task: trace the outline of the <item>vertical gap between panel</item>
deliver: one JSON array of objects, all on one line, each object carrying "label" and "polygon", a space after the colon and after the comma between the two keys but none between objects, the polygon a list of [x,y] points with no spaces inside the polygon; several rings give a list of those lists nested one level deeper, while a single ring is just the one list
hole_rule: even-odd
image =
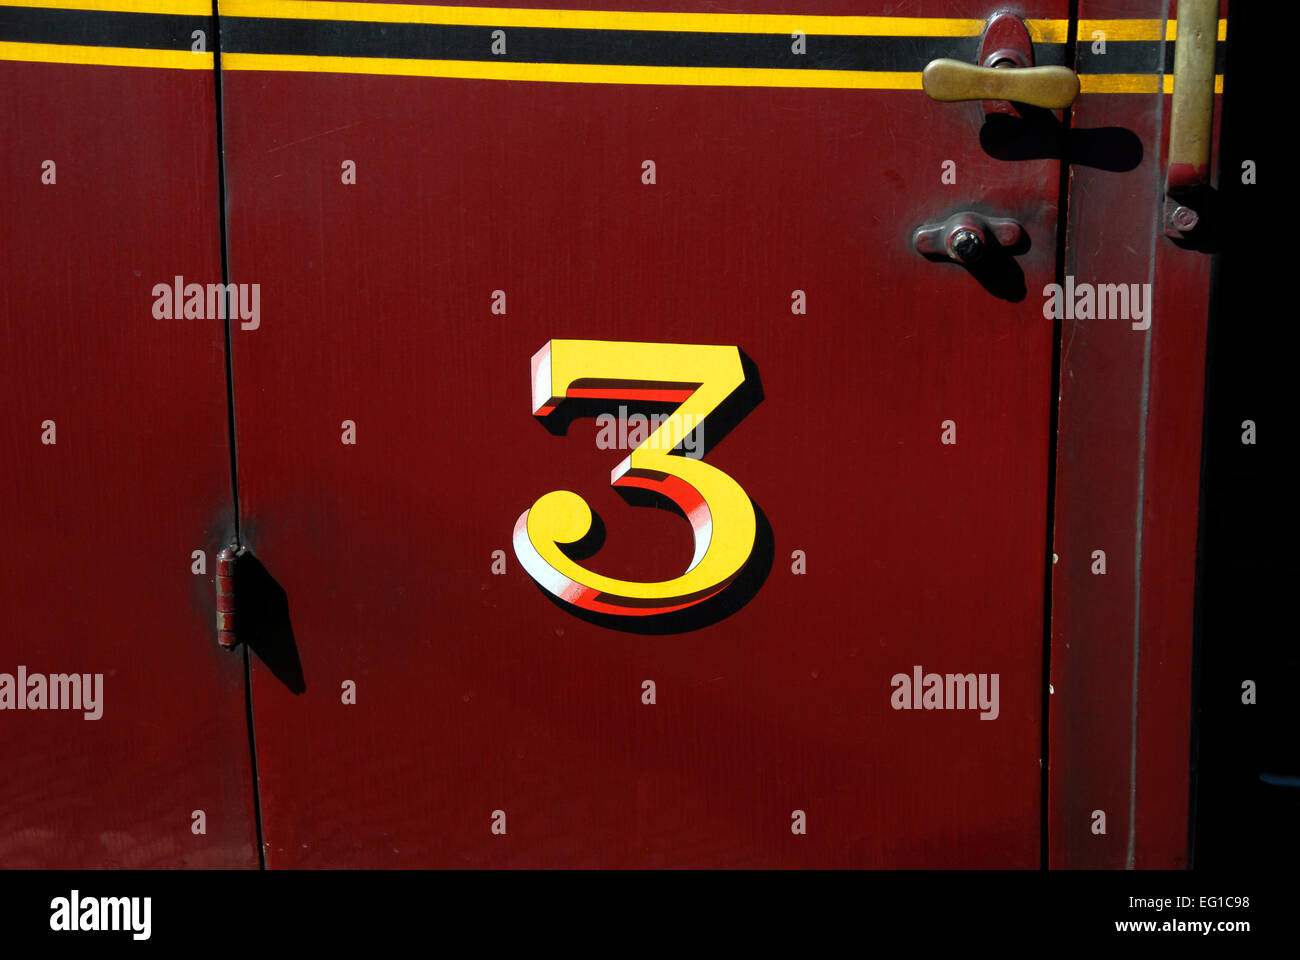
[{"label": "vertical gap between panel", "polygon": [[[1049,424],[1045,573],[1044,594],[1040,763],[1040,870],[1050,867],[1050,762],[1051,656],[1053,632],[1053,594],[1055,542],[1056,470],[1058,439],[1063,335],[1063,316],[1053,318],[1053,341]],[[1054,282],[1064,290],[1069,227],[1071,162],[1069,145],[1073,114],[1072,107],[1066,107],[1062,113],[1055,265]],[[1064,63],[1077,70],[1076,50],[1079,8],[1079,0],[1069,0],[1068,23]]]},{"label": "vertical gap between panel", "polygon": [[[215,101],[219,232],[222,282],[227,300],[225,315],[225,347],[227,414],[231,475],[231,492],[234,508],[234,527],[233,538],[235,545],[242,546],[242,538],[238,474],[232,339],[232,327],[236,304],[230,300],[230,283],[227,198],[225,160],[223,86],[220,13],[218,0],[212,0],[212,42],[214,61],[214,97]],[[243,650],[245,705],[253,790],[254,817],[259,868],[266,870],[266,861],[253,705],[250,651],[245,643]]]}]

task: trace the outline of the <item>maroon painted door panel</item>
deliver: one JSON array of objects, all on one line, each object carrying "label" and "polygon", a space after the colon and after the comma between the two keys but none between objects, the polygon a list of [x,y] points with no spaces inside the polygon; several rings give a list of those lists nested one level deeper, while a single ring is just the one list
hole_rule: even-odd
[{"label": "maroon painted door panel", "polygon": [[[1058,867],[1181,868],[1188,866],[1192,697],[1192,650],[1198,501],[1206,340],[1211,274],[1211,253],[1198,242],[1174,241],[1161,229],[1172,97],[1153,84],[1141,91],[1086,93],[1072,109],[1076,136],[1116,141],[1102,162],[1081,158],[1072,166],[1066,270],[1075,285],[1122,284],[1148,289],[1146,316],[1063,316],[1055,526],[1051,679],[1052,686],[1049,797],[1049,865]],[[1163,15],[1176,19],[1178,6],[1158,0],[1081,0],[1079,15],[1086,22],[1118,17],[1149,18],[1163,29]],[[1160,72],[1170,45],[1148,44],[1141,66]],[[1078,70],[1085,73],[1124,47],[1102,56],[1081,41]],[[1117,135],[1131,139],[1127,151]],[[1219,97],[1215,99],[1216,143]]]},{"label": "maroon painted door panel", "polygon": [[[153,285],[221,280],[212,60],[202,69],[168,69],[0,61],[0,209],[4,210],[0,239],[0,443],[5,451],[0,490],[6,513],[0,597],[6,632],[0,655],[0,867],[255,867],[257,856],[242,663],[214,646],[212,560],[233,529],[222,322],[157,316]],[[206,573],[194,572],[200,550]]]},{"label": "maroon painted door panel", "polygon": [[[241,538],[282,590],[289,620],[268,657],[253,662],[252,689],[267,861],[270,866],[1037,865],[1040,854],[1043,609],[1053,334],[1038,292],[1055,278],[1059,161],[1049,154],[997,158],[982,145],[979,103],[936,104],[918,90],[563,82],[317,72],[239,58],[241,23],[230,23],[224,96],[231,281],[262,284],[261,326],[233,335]],[[691,527],[672,511],[628,504],[608,484],[626,450],[602,449],[597,405],[556,433],[533,417],[531,358],[554,339],[737,345],[762,396],[706,456],[741,485],[759,510],[759,546],[744,573],[752,598],[725,617],[697,628],[619,629],[576,616],[533,583],[511,546],[515,520],[549,490],[579,492],[604,519],[605,545],[585,564],[611,577],[652,582],[678,576],[691,560]],[[914,252],[912,230],[965,208],[1020,221],[1030,243],[993,282]],[[893,708],[894,677],[922,673],[997,675],[997,710]],[[985,19],[990,10],[975,2],[928,4],[917,15]],[[888,14],[887,5],[828,3],[816,14]],[[1061,20],[1067,4],[1042,2],[1022,13]],[[954,41],[927,37],[901,69]]]}]

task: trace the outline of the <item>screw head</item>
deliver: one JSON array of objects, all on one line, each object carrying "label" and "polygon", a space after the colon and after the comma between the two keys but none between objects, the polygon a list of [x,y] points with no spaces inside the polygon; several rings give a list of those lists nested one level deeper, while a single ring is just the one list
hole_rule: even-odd
[{"label": "screw head", "polygon": [[984,251],[984,245],[983,238],[975,230],[964,227],[953,232],[948,241],[949,254],[955,259],[964,263],[970,263],[979,259]]},{"label": "screw head", "polygon": [[1195,228],[1200,220],[1196,211],[1188,207],[1180,205],[1173,209],[1170,215],[1170,223],[1176,229],[1182,232],[1188,232]]}]

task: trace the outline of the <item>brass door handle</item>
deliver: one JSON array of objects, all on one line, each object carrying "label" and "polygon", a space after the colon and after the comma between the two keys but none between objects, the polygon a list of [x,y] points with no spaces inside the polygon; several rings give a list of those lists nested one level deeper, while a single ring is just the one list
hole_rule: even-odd
[{"label": "brass door handle", "polygon": [[923,90],[931,99],[943,102],[953,102],[979,100],[1008,101],[1051,109],[1068,107],[1080,94],[1080,82],[1074,71],[1064,66],[1018,67],[1014,66],[986,67],[946,58],[930,61],[922,75]]},{"label": "brass door handle", "polygon": [[986,113],[1016,114],[1015,103],[1050,109],[1068,107],[1080,93],[1080,82],[1074,71],[1064,66],[1035,66],[1032,40],[1024,23],[1012,13],[1002,12],[993,15],[986,24],[976,64],[945,58],[931,61],[923,71],[922,86],[929,98],[942,102],[984,100]]}]

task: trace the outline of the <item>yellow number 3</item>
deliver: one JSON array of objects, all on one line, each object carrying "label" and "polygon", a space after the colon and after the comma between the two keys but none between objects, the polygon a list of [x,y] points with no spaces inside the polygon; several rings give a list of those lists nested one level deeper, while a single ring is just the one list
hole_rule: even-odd
[{"label": "yellow number 3", "polygon": [[567,555],[560,545],[577,543],[590,533],[594,516],[583,497],[564,489],[544,494],[516,520],[513,536],[514,551],[528,574],[551,595],[585,610],[618,616],[645,617],[680,610],[713,598],[733,582],[754,551],[757,519],[749,496],[733,478],[704,461],[673,453],[693,431],[703,431],[705,419],[746,381],[740,351],[734,346],[553,339],[532,357],[532,402],[534,416],[547,417],[567,398],[677,402],[676,410],[612,471],[611,485],[655,491],[675,502],[692,526],[695,550],[688,570],[673,579],[657,582],[626,581],[603,576],[586,569]]}]

